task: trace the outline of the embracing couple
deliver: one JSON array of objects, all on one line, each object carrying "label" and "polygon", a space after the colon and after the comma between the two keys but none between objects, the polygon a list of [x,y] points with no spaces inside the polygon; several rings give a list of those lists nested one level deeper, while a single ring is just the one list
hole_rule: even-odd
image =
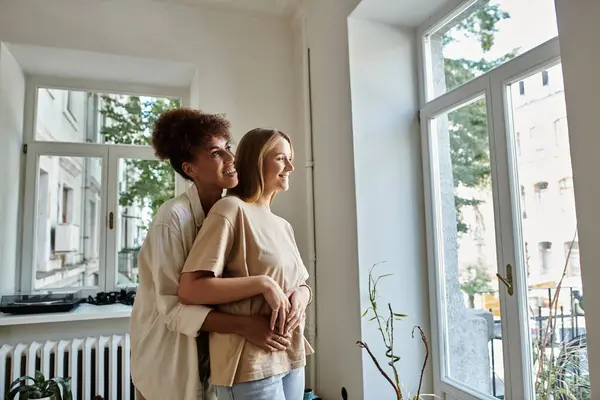
[{"label": "embracing couple", "polygon": [[284,219],[272,213],[270,206],[277,192],[289,189],[293,150],[290,138],[285,133],[271,129],[255,129],[245,134],[239,143],[235,157],[230,148],[230,124],[224,117],[184,108],[167,111],[158,118],[152,133],[152,143],[158,158],[168,160],[177,173],[193,183],[185,193],[164,203],[155,215],[139,255],[139,285],[131,317],[131,370],[137,398],[148,400],[222,400],[299,400],[303,398],[305,357],[313,351],[303,335],[306,308],[312,299],[312,292],[307,284],[308,274],[299,253],[291,225]]}]

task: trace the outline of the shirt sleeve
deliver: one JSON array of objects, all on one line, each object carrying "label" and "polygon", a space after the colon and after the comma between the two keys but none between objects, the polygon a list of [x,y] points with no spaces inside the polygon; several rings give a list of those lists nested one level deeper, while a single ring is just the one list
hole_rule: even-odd
[{"label": "shirt sleeve", "polygon": [[193,337],[197,336],[207,316],[212,309],[206,306],[196,305],[184,305],[179,302],[178,292],[180,273],[186,258],[183,243],[168,225],[160,225],[155,227],[156,231],[149,235],[151,247],[148,262],[154,282],[158,312],[163,318],[169,330]]},{"label": "shirt sleeve", "polygon": [[212,213],[207,216],[187,258],[182,272],[187,272],[206,271],[214,273],[215,277],[221,277],[232,250],[235,237],[232,223],[225,217],[219,214]]}]

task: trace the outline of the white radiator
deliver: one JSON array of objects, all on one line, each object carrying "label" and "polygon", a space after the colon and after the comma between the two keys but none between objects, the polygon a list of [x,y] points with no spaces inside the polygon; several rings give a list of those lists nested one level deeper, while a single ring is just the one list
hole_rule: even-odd
[{"label": "white radiator", "polygon": [[78,339],[25,343],[20,343],[14,346],[4,345],[0,348],[0,399],[4,396],[11,382],[23,375],[34,376],[36,369],[40,371],[48,378],[57,376],[64,377],[71,377],[71,384],[74,400],[92,400],[94,396],[99,395],[106,400],[129,400],[134,398],[134,392],[130,377],[130,339],[129,334],[93,337]]}]

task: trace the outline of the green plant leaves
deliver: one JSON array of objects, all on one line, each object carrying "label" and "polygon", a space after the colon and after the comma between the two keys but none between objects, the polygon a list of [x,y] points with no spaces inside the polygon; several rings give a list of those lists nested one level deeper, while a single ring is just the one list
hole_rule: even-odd
[{"label": "green plant leaves", "polygon": [[[6,400],[14,400],[19,393],[22,399],[39,399],[54,396],[56,400],[72,400],[72,395],[70,383],[70,377],[65,378],[59,377],[54,377],[48,380],[40,371],[36,371],[35,377],[27,376],[20,377],[11,383],[9,391],[5,397]],[[31,381],[31,383],[26,382]]]}]

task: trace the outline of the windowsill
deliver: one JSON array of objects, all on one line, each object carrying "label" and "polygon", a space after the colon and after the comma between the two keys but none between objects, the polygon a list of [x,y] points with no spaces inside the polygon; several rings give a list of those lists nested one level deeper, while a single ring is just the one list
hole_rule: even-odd
[{"label": "windowsill", "polygon": [[0,313],[0,327],[5,326],[36,324],[64,322],[111,319],[129,318],[133,307],[121,304],[115,304],[99,306],[84,303],[80,305],[75,309],[69,312],[25,315],[15,315]]}]

